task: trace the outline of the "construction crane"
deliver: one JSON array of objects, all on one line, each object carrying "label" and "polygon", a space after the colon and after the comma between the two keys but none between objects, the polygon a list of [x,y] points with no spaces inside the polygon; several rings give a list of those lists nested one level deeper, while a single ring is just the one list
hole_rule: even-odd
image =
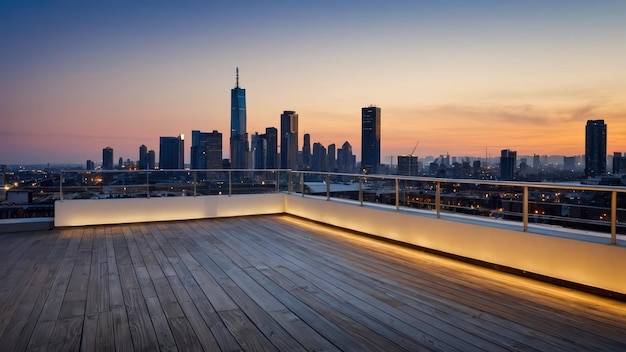
[{"label": "construction crane", "polygon": [[415,152],[417,147],[418,147],[420,140],[418,140],[414,147],[412,151],[412,152],[408,155],[413,156]]}]

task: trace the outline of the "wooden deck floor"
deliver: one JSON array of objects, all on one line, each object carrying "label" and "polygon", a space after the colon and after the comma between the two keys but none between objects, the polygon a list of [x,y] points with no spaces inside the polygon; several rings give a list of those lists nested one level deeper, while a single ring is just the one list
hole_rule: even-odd
[{"label": "wooden deck floor", "polygon": [[259,216],[253,217],[128,225],[102,226],[2,235],[0,241],[0,350],[94,351],[99,350],[264,351],[343,350],[347,351],[394,350],[490,351],[507,350],[544,351],[626,351],[626,304],[458,262],[286,216]]}]

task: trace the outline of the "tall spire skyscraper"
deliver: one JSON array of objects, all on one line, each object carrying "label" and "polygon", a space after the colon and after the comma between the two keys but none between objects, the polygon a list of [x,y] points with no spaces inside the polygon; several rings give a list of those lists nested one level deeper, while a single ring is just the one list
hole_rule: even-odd
[{"label": "tall spire skyscraper", "polygon": [[239,86],[239,71],[237,66],[236,71],[236,84],[235,88],[231,89],[231,122],[230,145],[231,168],[236,169],[243,169],[247,168],[247,156],[249,149],[248,140],[248,136],[246,128],[246,103],[245,90]]}]

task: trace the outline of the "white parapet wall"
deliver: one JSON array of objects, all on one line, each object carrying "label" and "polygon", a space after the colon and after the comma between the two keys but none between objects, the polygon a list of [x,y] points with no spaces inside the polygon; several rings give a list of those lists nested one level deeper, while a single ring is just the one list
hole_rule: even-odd
[{"label": "white parapet wall", "polygon": [[539,235],[508,229],[426,217],[417,215],[399,213],[392,210],[373,209],[356,205],[288,195],[285,200],[287,213],[300,217],[351,230],[498,265],[616,292],[626,294],[626,248],[557,237]]},{"label": "white parapet wall", "polygon": [[121,198],[117,199],[77,200],[64,200],[55,202],[55,211],[54,226],[59,227],[131,223],[161,221],[184,220],[207,218],[285,213],[284,202],[284,194],[259,194],[252,195],[214,196],[184,197]]}]

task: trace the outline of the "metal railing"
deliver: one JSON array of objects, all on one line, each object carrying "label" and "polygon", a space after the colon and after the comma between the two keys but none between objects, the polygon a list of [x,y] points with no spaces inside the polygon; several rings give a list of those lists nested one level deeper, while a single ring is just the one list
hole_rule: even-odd
[{"label": "metal railing", "polygon": [[420,177],[411,177],[392,175],[373,175],[296,171],[282,169],[252,170],[223,169],[219,170],[99,170],[95,171],[75,170],[65,170],[60,172],[57,186],[47,190],[54,199],[87,199],[221,195],[226,195],[286,192],[308,197],[319,197],[328,201],[341,199],[362,206],[381,206],[400,212],[417,211],[439,218],[453,214],[468,216],[473,219],[487,218],[512,224],[519,224],[522,231],[529,231],[529,227],[540,224],[567,230],[572,229],[600,233],[610,236],[610,244],[617,244],[618,236],[626,234],[626,187],[584,185],[571,183],[537,183]]}]

